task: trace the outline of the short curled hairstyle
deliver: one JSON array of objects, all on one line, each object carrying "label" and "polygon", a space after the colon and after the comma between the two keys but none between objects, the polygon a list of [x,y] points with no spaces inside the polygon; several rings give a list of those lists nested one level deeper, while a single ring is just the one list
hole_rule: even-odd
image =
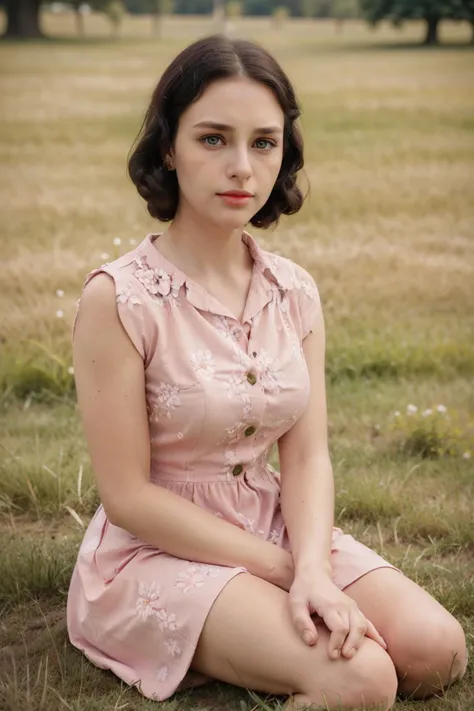
[{"label": "short curled hairstyle", "polygon": [[247,77],[271,88],[285,116],[282,165],[272,191],[267,201],[250,221],[254,227],[267,228],[273,224],[277,224],[281,214],[289,215],[298,212],[305,199],[296,183],[297,174],[303,167],[303,140],[300,128],[295,123],[301,114],[291,83],[278,63],[267,50],[255,43],[244,39],[232,39],[222,34],[214,34],[197,40],[178,54],[162,75],[154,91],[138,135],[131,150],[128,161],[128,172],[139,193],[147,203],[148,212],[153,217],[163,222],[171,221],[176,215],[179,199],[179,185],[175,171],[169,171],[164,162],[165,157],[174,144],[180,116],[188,106],[198,100],[208,85],[215,80],[226,78]]}]

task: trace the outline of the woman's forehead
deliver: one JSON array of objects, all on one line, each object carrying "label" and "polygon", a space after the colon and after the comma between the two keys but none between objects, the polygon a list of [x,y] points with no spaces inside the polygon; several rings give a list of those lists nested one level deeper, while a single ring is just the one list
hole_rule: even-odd
[{"label": "woman's forehead", "polygon": [[[192,103],[184,113],[183,118],[190,127],[195,128],[197,124],[203,123],[220,125],[220,130],[234,130],[240,128],[264,129],[263,132],[271,132],[266,130],[271,128],[276,131],[283,129],[284,118],[282,110],[271,89],[257,82],[252,82],[252,86],[234,82],[226,84],[219,80],[208,87],[197,101]],[[196,128],[205,128],[204,125]]]}]

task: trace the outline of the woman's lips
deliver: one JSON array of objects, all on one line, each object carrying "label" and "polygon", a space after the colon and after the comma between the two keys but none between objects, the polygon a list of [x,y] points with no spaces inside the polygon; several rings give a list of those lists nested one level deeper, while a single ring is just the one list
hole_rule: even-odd
[{"label": "woman's lips", "polygon": [[226,204],[230,205],[239,206],[247,204],[253,197],[248,195],[226,194],[218,194],[218,196],[222,198]]}]

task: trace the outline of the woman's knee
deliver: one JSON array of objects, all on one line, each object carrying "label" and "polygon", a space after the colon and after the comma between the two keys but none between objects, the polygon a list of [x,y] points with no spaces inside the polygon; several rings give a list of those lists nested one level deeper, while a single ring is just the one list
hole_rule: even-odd
[{"label": "woman's knee", "polygon": [[405,640],[398,656],[403,659],[403,668],[398,669],[402,692],[412,693],[416,696],[426,696],[436,693],[464,676],[466,669],[468,656],[464,631],[458,621],[448,613],[442,619],[435,621],[424,633]]},{"label": "woman's knee", "polygon": [[390,656],[375,641],[365,638],[355,657],[349,660],[343,658],[330,662],[334,674],[326,675],[325,688],[321,683],[321,678],[319,674],[308,675],[303,693],[315,700],[323,698],[330,708],[337,708],[341,706],[349,708],[359,708],[372,705],[378,705],[384,709],[391,709],[396,697],[398,682],[396,671]]}]

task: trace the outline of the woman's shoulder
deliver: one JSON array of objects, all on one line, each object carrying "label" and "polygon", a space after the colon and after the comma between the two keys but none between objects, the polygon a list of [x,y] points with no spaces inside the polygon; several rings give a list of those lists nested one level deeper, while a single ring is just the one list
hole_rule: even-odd
[{"label": "woman's shoulder", "polygon": [[125,279],[131,278],[139,265],[143,254],[140,244],[131,250],[111,260],[103,262],[95,267],[85,275],[86,280],[98,273],[102,272],[106,272],[115,277]]},{"label": "woman's shoulder", "polygon": [[103,262],[85,274],[83,284],[83,291],[94,278],[100,274],[107,274],[113,279],[118,294],[124,290],[127,292],[131,291],[139,293],[146,291],[147,280],[143,278],[144,274],[150,281],[153,270],[148,264],[146,258],[147,256],[146,239],[132,249],[112,260]]},{"label": "woman's shoulder", "polygon": [[81,293],[76,303],[76,309],[72,326],[72,337],[74,334],[81,304],[90,305],[90,309],[96,314],[103,313],[104,319],[116,309],[123,325],[140,354],[145,358],[149,349],[145,338],[145,334],[153,333],[153,320],[146,306],[147,300],[145,294],[146,290],[136,274],[138,270],[143,269],[142,257],[143,253],[142,244],[137,247],[111,261],[105,262],[88,272],[85,277]]}]

